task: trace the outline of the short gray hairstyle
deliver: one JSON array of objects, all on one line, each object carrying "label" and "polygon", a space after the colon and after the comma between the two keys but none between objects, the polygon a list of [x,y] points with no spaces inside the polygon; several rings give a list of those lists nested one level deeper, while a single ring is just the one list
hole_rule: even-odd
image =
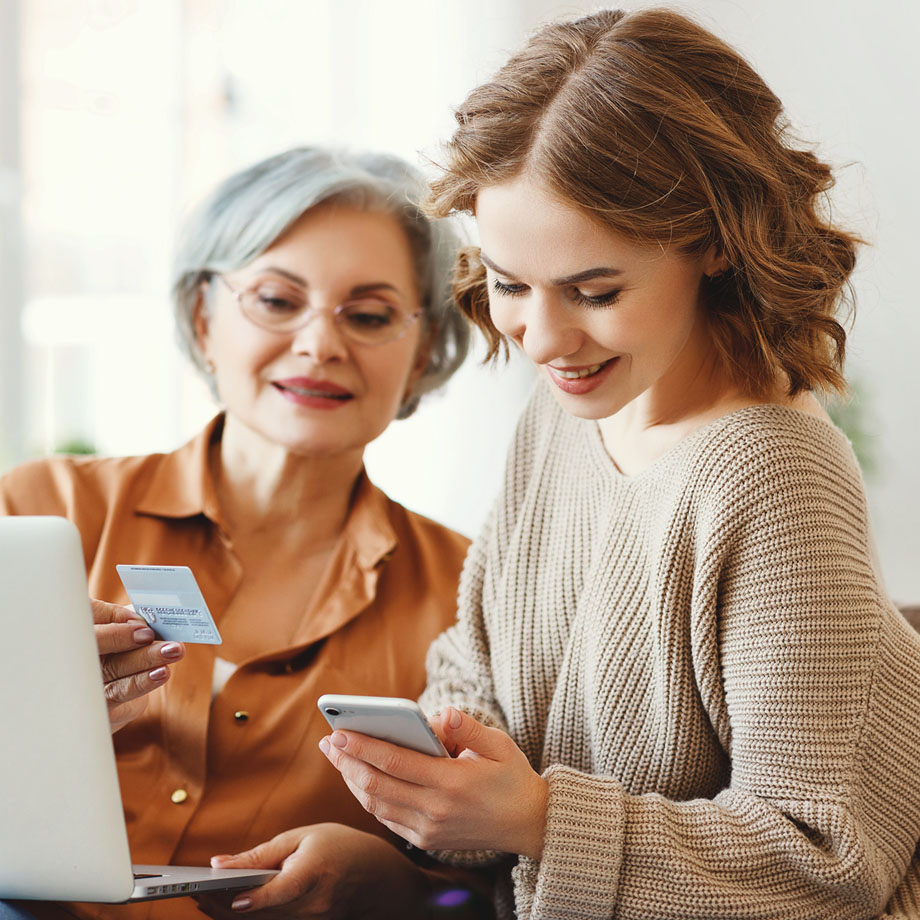
[{"label": "short gray hairstyle", "polygon": [[427,366],[396,417],[405,418],[413,413],[423,395],[441,386],[464,361],[469,347],[470,327],[456,305],[452,293],[453,265],[462,241],[450,221],[428,219],[420,207],[428,187],[421,173],[399,157],[381,153],[357,153],[318,147],[300,147],[275,155],[228,177],[193,211],[180,234],[174,262],[172,293],[180,346],[214,389],[213,377],[198,348],[193,318],[201,284],[219,274],[243,267],[265,251],[306,212],[320,204],[333,201],[394,217],[406,233],[411,247],[430,350]]}]

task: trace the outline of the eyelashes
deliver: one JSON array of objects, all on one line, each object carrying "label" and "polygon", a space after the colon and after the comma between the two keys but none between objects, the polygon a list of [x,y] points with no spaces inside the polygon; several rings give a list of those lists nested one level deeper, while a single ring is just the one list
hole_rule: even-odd
[{"label": "eyelashes", "polygon": [[[617,302],[621,294],[620,290],[616,289],[597,295],[585,295],[575,287],[570,296],[573,302],[580,306],[592,309],[602,308],[612,305]],[[494,292],[502,296],[514,297],[526,294],[528,290],[527,285],[505,284],[495,277],[492,281],[492,288]]]},{"label": "eyelashes", "polygon": [[576,289],[572,299],[579,305],[590,308],[601,308],[609,306],[617,302],[621,294],[620,290],[614,290],[598,295],[587,296]]},{"label": "eyelashes", "polygon": [[504,296],[520,296],[526,292],[526,287],[522,285],[508,285],[495,278],[492,283],[493,290],[497,293]]}]

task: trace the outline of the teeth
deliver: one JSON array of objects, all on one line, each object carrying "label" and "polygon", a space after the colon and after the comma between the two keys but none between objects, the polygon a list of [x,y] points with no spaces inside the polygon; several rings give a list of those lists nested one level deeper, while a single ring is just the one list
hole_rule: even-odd
[{"label": "teeth", "polygon": [[288,390],[302,396],[311,396],[338,399],[344,399],[348,398],[347,395],[341,394],[333,394],[322,391],[317,391],[292,386],[287,388]]},{"label": "teeth", "polygon": [[600,370],[606,362],[601,363],[579,370],[565,370],[553,368],[554,372],[564,379],[577,379],[589,376]]}]

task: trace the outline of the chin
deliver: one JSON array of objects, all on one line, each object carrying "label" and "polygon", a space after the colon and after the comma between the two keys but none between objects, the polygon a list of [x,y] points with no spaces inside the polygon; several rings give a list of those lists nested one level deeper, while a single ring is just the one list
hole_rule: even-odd
[{"label": "chin", "polygon": [[365,445],[334,438],[324,437],[308,437],[296,439],[288,439],[282,446],[292,455],[315,458],[333,457],[340,455],[357,451],[363,451]]},{"label": "chin", "polygon": [[627,404],[623,401],[615,401],[608,399],[591,399],[586,396],[574,396],[563,392],[557,388],[553,386],[553,394],[556,400],[566,413],[577,418],[597,421],[615,415]]}]

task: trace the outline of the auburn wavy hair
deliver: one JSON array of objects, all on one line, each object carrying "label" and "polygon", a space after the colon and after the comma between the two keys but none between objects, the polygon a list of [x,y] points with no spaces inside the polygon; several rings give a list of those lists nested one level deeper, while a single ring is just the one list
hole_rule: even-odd
[{"label": "auburn wavy hair", "polygon": [[[446,147],[444,172],[433,184],[427,208],[434,217],[475,209],[478,191],[532,170],[551,191],[630,239],[702,254],[716,244],[731,266],[706,284],[704,300],[719,356],[732,379],[746,392],[758,397],[786,380],[790,396],[809,390],[842,391],[846,333],[837,317],[855,264],[857,237],[831,225],[821,207],[833,180],[830,168],[812,153],[791,144],[782,104],[740,54],[702,27],[673,11],[659,9],[631,12],[608,10],[542,28],[490,81],[473,90],[456,112],[457,129]],[[474,246],[459,254],[453,290],[462,310],[486,334],[491,358],[508,345],[490,320],[485,270]]]}]

